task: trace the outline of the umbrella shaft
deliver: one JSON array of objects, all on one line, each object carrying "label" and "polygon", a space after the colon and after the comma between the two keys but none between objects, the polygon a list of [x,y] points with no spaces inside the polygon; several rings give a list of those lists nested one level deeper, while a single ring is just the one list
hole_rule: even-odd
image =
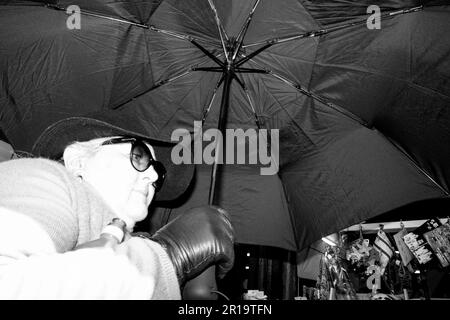
[{"label": "umbrella shaft", "polygon": [[[225,136],[224,132],[227,119],[227,113],[229,105],[229,101],[231,84],[233,77],[232,70],[229,67],[224,74],[224,84],[221,102],[219,119],[218,124],[218,129],[222,134],[223,140],[225,140]],[[218,175],[217,177],[218,166],[219,164],[218,162],[220,155],[220,150],[224,150],[221,144],[223,144],[226,142],[218,139],[216,143],[215,154],[215,161],[214,161],[211,173],[211,179],[209,193],[209,205],[218,205],[218,199],[216,195]]]}]

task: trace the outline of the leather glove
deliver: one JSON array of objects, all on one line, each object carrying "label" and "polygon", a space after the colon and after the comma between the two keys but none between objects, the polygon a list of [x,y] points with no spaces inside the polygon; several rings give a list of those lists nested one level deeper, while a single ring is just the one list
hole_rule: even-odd
[{"label": "leather glove", "polygon": [[150,239],[159,243],[167,252],[175,268],[180,285],[184,285],[186,281],[191,279],[203,272],[206,268],[215,264],[218,278],[223,278],[228,271],[232,268],[234,261],[234,232],[228,214],[222,209],[215,207],[206,206],[191,209],[185,213],[179,216],[157,231]]}]

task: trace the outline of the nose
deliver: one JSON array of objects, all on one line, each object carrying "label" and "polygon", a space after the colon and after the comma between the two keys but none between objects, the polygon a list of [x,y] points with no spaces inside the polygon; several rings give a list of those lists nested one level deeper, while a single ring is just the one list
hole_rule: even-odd
[{"label": "nose", "polygon": [[150,166],[148,169],[141,173],[142,178],[144,181],[145,179],[147,183],[151,184],[157,180],[158,179],[158,175],[153,166]]}]

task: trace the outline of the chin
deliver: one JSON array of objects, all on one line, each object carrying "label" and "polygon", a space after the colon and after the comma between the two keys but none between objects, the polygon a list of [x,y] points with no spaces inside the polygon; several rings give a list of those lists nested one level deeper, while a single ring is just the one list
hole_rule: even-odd
[{"label": "chin", "polygon": [[118,212],[116,215],[127,223],[127,228],[128,230],[133,229],[135,224],[143,220],[147,217],[148,213],[148,208],[144,205],[139,208],[134,208],[130,206],[122,206],[123,209]]},{"label": "chin", "polygon": [[135,212],[132,216],[136,222],[142,221],[143,220],[147,217],[148,213],[148,207],[145,207],[145,209],[137,211],[135,211]]}]

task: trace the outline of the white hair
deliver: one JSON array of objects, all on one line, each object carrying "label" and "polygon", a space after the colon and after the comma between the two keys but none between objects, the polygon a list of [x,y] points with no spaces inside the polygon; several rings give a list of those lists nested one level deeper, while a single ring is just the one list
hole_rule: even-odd
[{"label": "white hair", "polygon": [[80,142],[77,141],[70,144],[65,148],[63,155],[64,164],[69,172],[76,174],[77,171],[80,170],[79,161],[75,161],[81,158],[85,158],[90,157],[97,152],[103,142],[114,137],[104,137],[102,138],[97,138],[86,141]]}]

